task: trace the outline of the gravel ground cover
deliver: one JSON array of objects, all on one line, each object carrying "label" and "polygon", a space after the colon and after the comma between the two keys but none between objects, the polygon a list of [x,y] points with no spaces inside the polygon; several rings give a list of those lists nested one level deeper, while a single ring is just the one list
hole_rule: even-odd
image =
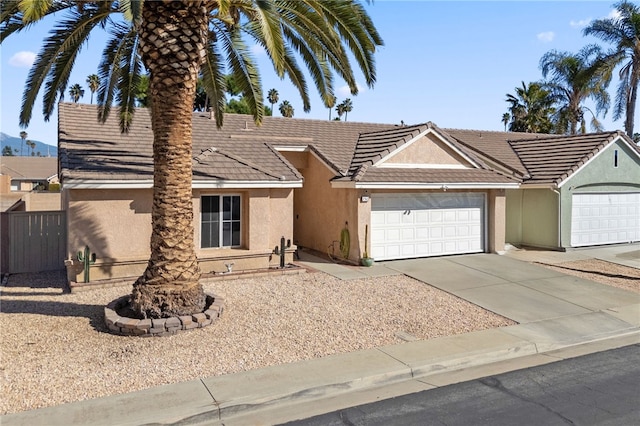
[{"label": "gravel ground cover", "polygon": [[403,342],[398,336],[412,335],[420,340],[515,324],[509,320],[411,278],[400,276],[344,281],[319,272],[297,275],[275,275],[237,280],[219,281],[205,285],[205,290],[225,298],[225,311],[221,319],[212,326],[162,338],[144,338],[117,336],[108,333],[103,322],[103,308],[110,301],[130,291],[128,286],[92,290],[71,294],[62,294],[63,273],[13,275],[0,291],[0,378],[0,413],[5,414],[138,390],[159,385],[230,373]]},{"label": "gravel ground cover", "polygon": [[638,293],[640,293],[640,269],[638,269],[614,263],[596,259],[566,262],[552,265],[547,263],[535,262],[534,263],[556,271],[616,287]]}]

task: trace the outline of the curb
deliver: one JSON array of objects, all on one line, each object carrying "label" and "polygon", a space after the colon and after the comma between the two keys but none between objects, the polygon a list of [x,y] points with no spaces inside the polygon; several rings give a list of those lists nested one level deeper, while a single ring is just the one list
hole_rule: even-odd
[{"label": "curb", "polygon": [[[207,378],[157,387],[135,392],[1,416],[0,422],[3,426],[34,425],[126,425],[269,424],[317,414],[315,409],[337,410],[353,401],[364,403],[377,399],[385,386],[401,388],[403,384],[420,382],[423,387],[436,387],[438,382],[428,379],[450,375],[458,376],[460,372],[478,370],[479,374],[490,375],[485,367],[511,361],[514,369],[532,366],[518,361],[536,358],[535,365],[640,342],[640,327],[622,333],[565,345],[558,345],[552,350],[540,352],[535,343],[515,337],[499,328],[342,354],[228,375]],[[405,387],[398,394],[413,392]],[[561,355],[564,350],[569,356]]]}]

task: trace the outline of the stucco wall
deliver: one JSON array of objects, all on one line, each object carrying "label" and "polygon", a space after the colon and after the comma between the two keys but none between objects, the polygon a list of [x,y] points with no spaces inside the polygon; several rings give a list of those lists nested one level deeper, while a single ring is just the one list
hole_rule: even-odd
[{"label": "stucco wall", "polygon": [[519,189],[510,189],[506,191],[506,217],[505,238],[506,242],[518,246],[522,244],[522,214],[523,190]]},{"label": "stucco wall", "polygon": [[[640,158],[625,144],[619,140],[609,146],[589,163],[564,183],[560,190],[562,206],[561,239],[562,247],[571,247],[571,223],[572,195],[577,193],[630,192],[640,192]],[[614,167],[614,153],[617,149],[618,153],[618,167]]]},{"label": "stucco wall", "polygon": [[[358,198],[357,192],[352,189],[335,189],[331,187],[330,180],[336,175],[312,154],[308,153],[307,166],[298,170],[304,175],[304,187],[295,189],[294,198],[294,240],[298,245],[325,253],[332,250],[338,257],[340,253],[339,244],[341,232],[347,222],[351,239],[349,259],[358,259],[359,255],[358,239],[358,210],[357,206]],[[289,158],[289,153],[285,153],[286,157]],[[333,244],[334,250],[330,249]]]},{"label": "stucco wall", "polygon": [[59,192],[32,192],[25,195],[23,199],[26,205],[26,211],[38,211],[61,210],[61,196]]},{"label": "stucco wall", "polygon": [[429,164],[452,165],[469,164],[464,159],[435,136],[431,134],[429,136],[425,136],[416,141],[387,160],[386,163],[422,164],[426,162]]},{"label": "stucco wall", "polygon": [[558,202],[558,194],[550,189],[527,189],[522,191],[522,238],[520,244],[528,246],[547,248],[558,248],[559,203]]},{"label": "stucco wall", "polygon": [[[279,258],[270,254],[281,237],[292,238],[293,230],[292,210],[293,206],[293,189],[279,189],[225,190],[195,190],[193,200],[195,224],[194,237],[196,250],[203,272],[207,273],[222,272],[226,270],[225,263],[234,263],[234,270],[259,269],[278,264]],[[66,190],[63,197],[68,217],[68,258],[75,261],[70,266],[69,278],[72,282],[81,276],[76,259],[77,252],[88,245],[98,259],[92,267],[91,280],[136,276],[144,271],[150,252],[152,191],[143,189],[131,190]],[[236,194],[242,196],[242,226],[241,247],[237,249],[200,249],[200,205],[201,195]],[[287,254],[287,263],[292,259],[293,247]]]}]

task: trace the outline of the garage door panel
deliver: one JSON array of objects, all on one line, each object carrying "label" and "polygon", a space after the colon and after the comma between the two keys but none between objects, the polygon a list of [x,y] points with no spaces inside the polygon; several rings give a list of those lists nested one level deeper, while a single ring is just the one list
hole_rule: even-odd
[{"label": "garage door panel", "polygon": [[484,250],[483,222],[484,218],[484,195],[476,193],[451,193],[447,194],[375,194],[372,198],[372,257],[381,260],[479,252]]},{"label": "garage door panel", "polygon": [[601,193],[597,194],[573,194],[572,199],[571,234],[571,246],[575,247],[604,244],[623,243],[640,240],[640,193]]}]

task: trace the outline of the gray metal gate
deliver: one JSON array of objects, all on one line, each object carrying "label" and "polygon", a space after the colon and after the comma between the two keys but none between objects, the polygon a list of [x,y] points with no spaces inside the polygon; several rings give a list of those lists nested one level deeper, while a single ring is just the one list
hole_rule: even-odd
[{"label": "gray metal gate", "polygon": [[64,262],[66,254],[66,215],[64,211],[38,211],[36,212],[13,212],[3,213],[8,215],[8,241],[4,241],[8,246],[8,273],[38,272],[64,269]]}]

